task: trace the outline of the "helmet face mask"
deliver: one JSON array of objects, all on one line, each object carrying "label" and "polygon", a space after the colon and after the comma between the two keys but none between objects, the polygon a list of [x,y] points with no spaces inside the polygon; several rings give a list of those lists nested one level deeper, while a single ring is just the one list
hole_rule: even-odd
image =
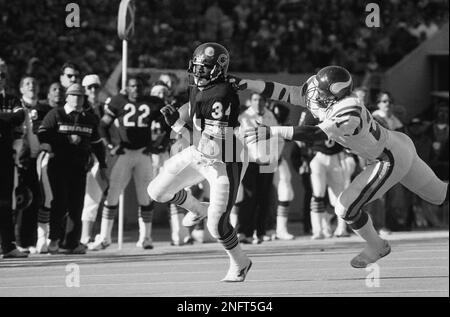
[{"label": "helmet face mask", "polygon": [[353,89],[353,83],[351,75],[345,68],[338,66],[328,66],[321,69],[316,75],[312,77],[308,85],[305,96],[307,107],[312,111],[327,110],[337,102],[350,95]]},{"label": "helmet face mask", "polygon": [[208,85],[213,81],[212,76],[212,70],[213,72],[215,66],[210,65],[201,63],[196,63],[192,62],[192,67],[191,76],[192,74],[194,80],[194,84],[199,87],[203,87]]},{"label": "helmet face mask", "polygon": [[229,61],[229,54],[226,48],[217,43],[204,43],[197,47],[194,52],[192,60],[189,63],[188,74],[192,76],[193,78],[194,85],[198,87],[205,87],[219,79],[225,77],[228,69]]},{"label": "helmet face mask", "polygon": [[308,86],[306,93],[306,104],[307,108],[311,111],[324,110],[328,108],[337,102],[337,98],[320,89],[317,84],[316,79]]}]

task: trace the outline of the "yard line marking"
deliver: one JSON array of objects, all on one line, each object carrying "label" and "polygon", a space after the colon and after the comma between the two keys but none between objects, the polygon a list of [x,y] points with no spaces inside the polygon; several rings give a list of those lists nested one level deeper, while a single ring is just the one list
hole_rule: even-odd
[{"label": "yard line marking", "polygon": [[[187,271],[154,272],[139,272],[121,273],[99,274],[82,274],[83,279],[88,278],[113,277],[117,277],[124,276],[122,277],[141,276],[164,275],[172,275],[177,274],[181,275],[188,274],[207,274],[212,273],[223,272],[222,268],[218,268],[217,270]],[[20,276],[0,277],[0,281],[16,280],[23,279],[60,279],[65,277],[65,275],[34,275],[32,276]],[[422,266],[400,267],[388,267],[384,266],[382,270],[400,270],[423,269],[445,269],[449,270],[449,266]],[[282,270],[282,273],[287,272],[310,271],[330,271],[330,268],[303,268],[299,267],[294,269],[288,268]],[[269,267],[267,268],[263,268],[253,269],[252,272],[260,272],[273,271],[273,267]],[[357,270],[352,269],[353,272]],[[343,271],[342,273],[348,273]]]},{"label": "yard line marking", "polygon": [[[91,261],[82,261],[86,259],[82,259],[72,258],[59,261],[55,263],[54,260],[26,261],[14,261],[2,262],[0,265],[0,275],[4,269],[19,268],[24,269],[37,268],[41,268],[47,264],[56,264],[53,266],[61,266],[68,263],[75,263],[79,265],[84,265],[88,266],[111,264],[119,265],[121,264],[130,265],[130,261],[135,265],[139,264],[147,266],[149,265],[156,266],[166,266],[168,265],[167,261],[174,261],[169,264],[172,265],[181,265],[192,264],[192,262],[179,262],[180,258],[176,259],[172,258],[160,259],[156,262],[152,262],[153,259],[142,260],[135,262],[131,259],[127,261],[122,260],[116,261],[101,261],[105,259],[99,259],[95,262]],[[314,262],[322,262],[326,263],[331,262],[337,263],[348,262],[349,258],[327,258],[323,259],[311,258],[312,259],[304,258],[302,253],[294,254],[284,254],[280,253],[275,257],[286,256],[303,256],[295,260],[303,263]],[[383,260],[396,262],[401,261],[424,261],[449,260],[449,257],[429,257],[416,257],[398,258],[398,253],[393,252],[391,255]],[[191,258],[192,261],[200,261],[209,260],[212,262],[221,262],[227,258],[225,254],[218,256],[206,256]],[[260,263],[286,263],[286,259],[279,259],[277,260],[256,260]],[[196,263],[196,265],[209,265],[209,263],[201,262],[203,263]],[[265,254],[264,257],[272,257],[272,255]],[[250,258],[256,255],[249,254]],[[343,253],[335,253],[337,254],[348,255]],[[349,254],[354,254],[354,252],[349,252]],[[323,253],[319,253],[318,255],[323,255]],[[255,257],[263,256],[263,254]]]},{"label": "yard line marking", "polygon": [[[221,283],[217,280],[212,281],[168,281],[146,282],[138,283],[134,282],[130,283],[83,283],[80,288],[87,287],[114,286],[121,286],[119,287],[132,286],[157,285],[181,285],[186,284],[190,285],[195,284],[213,284]],[[325,278],[303,279],[267,279],[259,280],[249,279],[245,281],[249,284],[252,283],[268,283],[273,282],[277,283],[284,282],[282,283],[291,282],[319,282],[342,281],[361,281],[366,279],[366,277],[352,277],[348,278]],[[391,277],[380,277],[381,280],[418,279],[437,279],[448,278],[448,275],[437,275],[435,276],[417,276],[413,277],[409,276]],[[17,286],[1,286],[0,289],[44,288],[67,288],[63,282],[61,285],[39,285]]]}]

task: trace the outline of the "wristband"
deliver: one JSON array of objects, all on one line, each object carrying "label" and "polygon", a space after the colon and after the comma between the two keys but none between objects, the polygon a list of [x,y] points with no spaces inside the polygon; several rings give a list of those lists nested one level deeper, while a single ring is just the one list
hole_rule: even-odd
[{"label": "wristband", "polygon": [[181,119],[180,118],[171,126],[172,130],[178,134],[180,134],[182,129],[184,128],[185,124],[185,122]]},{"label": "wristband", "polygon": [[294,132],[294,127],[290,126],[285,127],[281,126],[273,126],[275,127],[270,127],[270,129],[271,135],[280,137],[284,139],[291,140],[292,140]]}]

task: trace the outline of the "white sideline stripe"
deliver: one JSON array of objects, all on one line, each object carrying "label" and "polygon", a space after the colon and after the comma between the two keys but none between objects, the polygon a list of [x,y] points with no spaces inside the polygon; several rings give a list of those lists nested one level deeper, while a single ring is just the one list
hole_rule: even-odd
[{"label": "white sideline stripe", "polygon": [[[115,258],[114,257],[103,259],[107,262],[100,262],[101,258],[72,257],[74,258],[55,259],[27,260],[8,260],[4,262],[0,262],[0,273],[2,268],[11,268],[8,264],[17,264],[26,265],[20,268],[25,268],[27,264],[64,263],[72,263],[83,264],[84,261],[86,265],[113,264],[128,263],[124,261],[125,257]],[[279,253],[273,253],[269,254],[265,253],[247,253],[250,257],[255,256],[268,257],[291,256],[303,256],[299,259],[304,262],[327,262],[339,260],[340,259],[309,259],[302,257],[305,256],[319,256],[331,254],[333,255],[338,254],[343,255],[354,254],[358,251],[332,252],[318,252],[305,253],[301,252]],[[216,260],[221,262],[228,257],[224,254],[222,255],[204,255],[196,256],[190,260],[192,262],[179,262],[178,260],[183,259],[183,257],[175,257],[167,256],[166,261],[176,261],[176,263],[171,263],[170,265],[192,264],[193,262],[207,259],[215,261]],[[148,266],[148,264],[160,266],[167,266],[167,263],[161,262],[162,256],[155,256],[156,262],[151,262],[153,257],[150,257],[144,261],[140,258],[136,261],[132,258],[129,260],[134,264],[140,264]],[[450,257],[443,257],[422,257],[418,258],[414,257],[406,258],[393,258],[389,257],[389,259],[398,261],[403,260],[448,260]],[[270,263],[287,262],[281,259],[277,261],[269,260],[262,260],[257,262]],[[396,251],[394,248],[391,256],[397,254],[403,251]],[[99,260],[99,262],[91,262],[94,260]],[[198,264],[208,264],[206,263],[195,263]],[[189,256],[193,254],[188,254],[185,256]],[[2,263],[7,265],[3,267]],[[435,250],[439,252],[443,250]]]},{"label": "white sideline stripe", "polygon": [[[329,251],[321,251],[319,250],[311,252],[312,251],[286,252],[256,253],[250,252],[253,250],[244,250],[251,256],[262,256],[271,257],[275,256],[316,255],[324,255],[347,254],[356,252],[352,249],[341,249],[343,250]],[[32,263],[53,262],[84,261],[88,262],[94,259],[101,259],[103,258],[89,257],[84,256],[82,257],[70,257],[59,259],[46,258],[33,260],[26,259],[18,260],[7,260],[3,263],[7,264],[10,263]],[[431,249],[427,248],[421,249],[413,249],[409,250],[405,249],[396,249],[403,246],[393,246],[393,251],[398,253],[403,252],[418,252],[422,253],[427,252],[433,253],[445,251],[449,253],[448,244],[445,248],[439,249]],[[176,260],[183,257],[183,255],[188,256],[194,255],[191,253],[180,253],[176,255],[172,254],[155,254],[147,256],[149,261],[153,258],[167,257],[167,260]],[[191,260],[210,258],[221,258],[226,256],[224,255],[212,254],[210,255],[197,255]],[[105,258],[105,260],[112,261],[112,260],[119,261],[127,257],[127,255],[119,255],[115,258],[113,253],[110,257]],[[138,257],[139,263],[143,256],[141,255],[129,254],[130,260],[133,260],[133,257]],[[359,250],[358,248],[354,248],[355,250]]]},{"label": "white sideline stripe", "polygon": [[[182,275],[193,274],[200,274],[202,275],[211,273],[223,272],[222,268],[217,270],[200,271],[181,271],[159,272],[150,272],[122,273],[100,274],[81,274],[82,279],[86,278],[109,277],[116,277],[125,276],[123,277],[136,276],[142,276],[165,275],[173,275],[178,274]],[[66,277],[62,275],[53,275],[45,276],[39,275],[37,276],[27,276],[5,277],[0,278],[0,282],[1,281],[24,279],[61,279]],[[380,266],[384,271],[399,270],[422,269],[445,269],[449,270],[449,266],[426,266],[404,267],[386,267]],[[293,269],[283,269],[282,271],[283,273],[287,272],[310,271],[331,271],[330,268],[297,268]],[[273,271],[273,268],[263,268],[251,270],[251,272],[262,272]],[[0,286],[0,289],[8,287]]]},{"label": "white sideline stripe", "polygon": [[[219,280],[214,280],[212,281],[163,281],[159,282],[127,283],[101,283],[87,284],[81,283],[80,288],[76,289],[81,289],[84,287],[98,287],[117,286],[124,287],[126,286],[131,287],[149,285],[182,285],[186,284],[191,285],[195,284],[199,285],[204,284],[216,284],[220,283]],[[331,279],[310,279],[302,281],[295,280],[289,279],[267,279],[259,280],[249,279],[245,281],[248,283],[257,283],[261,282],[265,283],[270,282],[280,283],[291,282],[295,283],[304,282],[341,282],[341,283],[347,279],[339,279],[335,280]],[[62,283],[59,285],[34,285],[22,286],[0,287],[0,289],[13,289],[52,288],[62,288],[66,289],[69,288]],[[391,279],[410,279],[411,277],[386,277],[381,279],[385,281]],[[430,276],[428,277],[422,277],[422,279],[442,279],[442,276]],[[361,280],[365,280],[365,276],[360,278],[348,278],[348,282],[349,281]],[[444,291],[449,291],[447,290],[441,290]]]},{"label": "white sideline stripe", "polygon": [[[275,256],[316,255],[323,255],[346,254],[355,252],[359,246],[355,247],[342,249],[334,251],[319,251],[323,247],[320,245],[316,245],[317,250],[314,251],[308,250],[296,252],[276,252],[262,253],[253,253],[254,249],[243,249],[251,256],[264,256],[268,257]],[[89,262],[93,259],[101,259],[94,257],[76,257],[70,256],[70,257],[59,259],[44,258],[40,260],[30,260],[26,259],[22,260],[7,260],[3,263],[7,264],[26,263],[43,263],[47,262],[60,263],[78,261],[82,262],[83,261]],[[443,248],[441,249],[430,249],[423,244],[411,245],[393,245],[393,252],[418,252],[422,253],[427,252],[437,252],[448,251],[449,244],[442,244]],[[190,253],[168,254],[161,253],[149,255],[148,261],[155,257],[168,257],[167,260],[176,260],[184,256],[189,256],[193,255],[191,251]],[[126,254],[117,254],[121,257],[114,258],[115,254],[109,254],[111,255],[105,259],[113,263],[114,261],[119,262],[127,256]],[[192,260],[208,258],[220,258],[225,256],[214,254],[209,255],[196,255]],[[142,260],[143,254],[128,254],[130,258],[136,257],[140,260]],[[406,249],[402,249],[408,246],[412,247],[415,246],[420,246],[424,248]],[[330,246],[324,245],[323,248],[326,248]],[[215,248],[210,251],[217,251]],[[365,245],[362,241],[361,246]],[[43,257],[47,257],[45,254]]]}]

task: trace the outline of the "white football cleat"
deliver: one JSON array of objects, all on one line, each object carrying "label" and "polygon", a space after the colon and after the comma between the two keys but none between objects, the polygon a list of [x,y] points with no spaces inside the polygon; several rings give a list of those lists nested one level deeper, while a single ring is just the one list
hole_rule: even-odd
[{"label": "white football cleat", "polygon": [[201,215],[190,211],[186,213],[186,214],[182,221],[182,225],[185,227],[190,227],[194,226],[198,224],[208,216],[205,215]]},{"label": "white football cleat", "polygon": [[30,254],[38,254],[36,247],[30,246],[28,249]]},{"label": "white football cleat", "polygon": [[333,232],[332,234],[331,230],[327,229],[324,229],[323,234],[324,238],[327,239],[332,238],[333,236]]},{"label": "white football cleat", "polygon": [[48,249],[49,240],[44,238],[40,238],[37,240],[36,247],[36,252],[39,254],[44,254],[49,252]]},{"label": "white football cleat", "polygon": [[321,231],[319,234],[314,234],[311,236],[311,240],[320,240],[325,238],[325,237]]},{"label": "white football cleat", "polygon": [[340,238],[343,237],[350,237],[350,233],[345,229],[341,230],[335,230],[334,235],[333,233],[334,237]]},{"label": "white football cleat", "polygon": [[252,265],[252,261],[250,259],[248,263],[244,268],[241,269],[237,268],[230,268],[226,276],[220,281],[225,282],[232,282],[230,283],[237,282],[241,282],[245,281],[246,276]]},{"label": "white football cleat", "polygon": [[111,241],[108,241],[103,237],[99,234],[97,234],[95,238],[94,242],[88,244],[88,249],[92,251],[104,250],[105,249],[111,245]]},{"label": "white football cleat", "polygon": [[198,242],[201,243],[215,242],[217,240],[212,237],[207,228],[203,229],[194,229],[191,234],[191,236],[193,239],[193,240]]},{"label": "white football cleat", "polygon": [[294,239],[294,235],[291,234],[287,232],[278,232],[280,233],[276,233],[276,239],[283,240],[292,240]]},{"label": "white football cleat", "polygon": [[369,248],[369,246],[365,246],[367,247],[358,255],[351,260],[351,266],[355,268],[366,268],[369,264],[374,263],[378,260],[386,256],[391,252],[391,248],[388,242],[389,241],[383,240],[384,244],[382,248],[378,250],[374,250],[373,248]]}]

